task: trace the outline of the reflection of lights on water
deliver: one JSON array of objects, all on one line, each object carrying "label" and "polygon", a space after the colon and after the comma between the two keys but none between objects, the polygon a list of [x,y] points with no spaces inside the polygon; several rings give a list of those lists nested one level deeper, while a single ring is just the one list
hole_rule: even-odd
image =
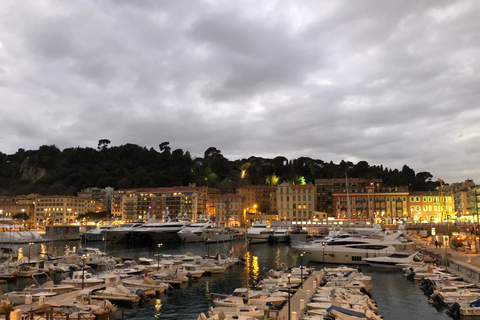
[{"label": "reflection of lights on water", "polygon": [[280,261],[281,253],[279,248],[278,247],[275,253],[275,264],[278,269],[279,267],[281,262]]},{"label": "reflection of lights on water", "polygon": [[161,310],[162,306],[162,302],[161,299],[156,299],[155,304],[155,310],[158,312],[155,314],[155,318],[159,318],[162,315]]},{"label": "reflection of lights on water", "polygon": [[211,297],[211,295],[209,285],[209,281],[206,281],[205,286],[205,295],[207,300],[210,301]]},{"label": "reflection of lights on water", "polygon": [[255,279],[257,279],[259,276],[259,269],[258,258],[257,256],[253,256],[252,270],[254,278]]},{"label": "reflection of lights on water", "polygon": [[[251,278],[255,279],[259,277],[260,270],[259,268],[258,257],[256,256],[252,256],[250,252],[246,252],[245,257],[245,270],[247,277],[247,278]],[[247,285],[248,287],[248,282]]]}]

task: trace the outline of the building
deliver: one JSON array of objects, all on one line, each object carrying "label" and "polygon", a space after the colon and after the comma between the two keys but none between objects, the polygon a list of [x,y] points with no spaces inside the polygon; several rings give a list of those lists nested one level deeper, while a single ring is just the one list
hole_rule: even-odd
[{"label": "building", "polygon": [[[409,192],[408,187],[374,187],[373,180],[369,183],[361,184],[356,187],[336,191],[333,195],[334,199],[335,213],[335,218],[340,219],[345,219],[369,221],[373,223],[385,223],[390,224],[399,221],[407,221],[409,216],[408,207],[408,198]],[[376,186],[381,184],[375,183]]]},{"label": "building", "polygon": [[472,188],[467,192],[467,214],[470,219],[468,220],[471,221],[479,221],[480,205],[480,186],[476,186]]},{"label": "building", "polygon": [[302,221],[306,221],[314,219],[318,219],[321,217],[314,215],[316,198],[315,193],[315,186],[311,184],[301,185],[292,185],[285,182],[277,186],[277,206],[278,218],[279,220]]},{"label": "building", "polygon": [[237,188],[236,193],[241,196],[245,198],[245,205],[247,212],[255,213],[259,212],[263,213],[267,215],[276,215],[277,209],[277,201],[276,186],[264,186],[248,185]]},{"label": "building", "polygon": [[449,193],[445,193],[443,199],[440,196],[440,192],[420,191],[412,191],[409,195],[409,208],[411,220],[417,223],[437,223],[457,218],[455,216],[454,199],[453,195]]},{"label": "building", "polygon": [[[342,191],[346,193],[347,185],[349,190],[364,190],[368,187],[382,188],[383,184],[381,179],[362,179],[354,178],[342,179],[335,178],[337,179],[315,179],[316,197],[316,211],[325,212],[328,217],[335,217],[337,210],[334,201],[334,194]],[[373,217],[373,206],[370,212],[370,216]]]},{"label": "building", "polygon": [[97,206],[95,212],[111,211],[111,207],[113,188],[109,187],[103,189],[95,187],[87,188],[81,190],[76,196],[87,199],[95,200],[96,206]]},{"label": "building", "polygon": [[222,195],[216,198],[215,207],[216,205],[216,210],[215,223],[221,226],[236,227],[243,227],[245,224],[245,198],[236,194],[231,193]]},{"label": "building", "polygon": [[215,206],[216,200],[221,194],[220,190],[215,188],[208,188],[207,193],[207,197],[206,212],[208,216],[214,217],[216,214],[216,208]]},{"label": "building", "polygon": [[207,212],[207,199],[208,187],[197,187],[193,184],[187,187],[147,188],[119,190],[114,190],[112,198],[112,213],[115,217],[124,221],[134,221],[139,219],[160,218],[169,215],[187,214],[187,216],[193,220],[197,219],[199,215]]},{"label": "building", "polygon": [[34,222],[36,226],[68,224],[78,222],[78,216],[90,212],[96,212],[96,205],[94,200],[90,199],[86,199],[74,196],[57,195],[55,196],[37,196],[35,201],[34,218]]},{"label": "building", "polygon": [[33,216],[35,199],[36,195],[30,195],[28,196],[20,195],[14,197],[0,196],[0,217],[10,218],[14,220],[16,224],[21,224],[29,228],[31,228],[33,224]]}]

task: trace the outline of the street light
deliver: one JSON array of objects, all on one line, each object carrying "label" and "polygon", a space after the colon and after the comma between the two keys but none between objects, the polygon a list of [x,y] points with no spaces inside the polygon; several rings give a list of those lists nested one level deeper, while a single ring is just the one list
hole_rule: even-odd
[{"label": "street light", "polygon": [[160,249],[163,244],[162,243],[158,243],[157,246],[158,250],[157,251],[157,270],[159,270],[160,253]]},{"label": "street light", "polygon": [[322,271],[324,268],[324,263],[325,265],[324,259],[325,261],[324,257],[325,257],[324,251],[325,247],[325,241],[322,241]]},{"label": "street light", "polygon": [[291,274],[288,274],[288,320],[292,319],[291,318],[291,281],[290,283]]},{"label": "street light", "polygon": [[301,260],[300,263],[301,279],[301,287],[303,290],[303,256],[305,252],[302,252],[300,255]]},{"label": "street light", "polygon": [[84,254],[81,259],[82,259],[82,290],[84,289],[85,283],[84,284],[85,265],[86,255]]},{"label": "street light", "polygon": [[28,263],[30,263],[31,253],[31,246],[35,243],[31,242],[27,245],[29,246],[28,249],[29,247],[28,256]]}]

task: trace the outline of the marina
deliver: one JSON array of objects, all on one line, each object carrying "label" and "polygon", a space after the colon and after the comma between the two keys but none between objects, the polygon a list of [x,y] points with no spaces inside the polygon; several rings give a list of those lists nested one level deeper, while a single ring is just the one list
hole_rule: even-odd
[{"label": "marina", "polygon": [[[314,286],[322,279],[320,273],[324,267],[332,267],[336,265],[310,261],[293,249],[289,243],[269,243],[247,244],[241,240],[221,243],[170,243],[159,246],[147,246],[140,248],[126,243],[100,242],[88,244],[98,250],[106,250],[111,257],[120,257],[127,261],[139,261],[150,260],[149,272],[155,273],[160,266],[161,255],[168,257],[181,256],[185,259],[222,254],[226,257],[231,256],[244,257],[244,262],[234,264],[225,269],[223,273],[206,273],[189,281],[172,281],[173,289],[154,291],[148,302],[141,302],[136,305],[121,309],[126,319],[142,319],[155,317],[161,319],[197,319],[200,314],[207,314],[209,309],[215,306],[214,301],[219,294],[228,295],[242,287],[255,288],[257,282],[266,272],[305,264],[316,269],[311,277],[305,280],[302,288],[295,288],[295,295],[291,286],[292,292],[290,308],[300,318],[302,308],[314,291]],[[410,303],[409,308],[415,310],[426,319],[452,319],[443,311],[437,310],[428,303],[428,297],[424,295],[416,283],[408,281],[399,270],[388,270],[361,265],[351,265],[352,269],[360,267],[364,275],[371,277],[369,291],[378,306],[378,314],[387,319],[406,319],[401,316],[406,304]],[[31,252],[47,252],[51,255],[60,255],[65,248],[86,251],[81,242],[67,241],[32,244]],[[17,278],[16,282],[11,282],[1,285],[2,292],[21,291],[30,283],[30,279]],[[288,303],[284,303],[277,314],[279,319],[287,319]],[[64,273],[50,274],[56,284],[68,276]],[[29,311],[38,306],[38,300],[27,306],[21,306],[20,309]],[[59,297],[44,297],[40,303],[55,302]],[[17,244],[13,248],[21,253],[29,250],[23,245]],[[105,285],[96,285],[87,289],[100,291]],[[67,293],[69,300],[78,295],[78,291]],[[142,282],[144,290],[148,290],[148,283]],[[118,280],[110,279],[110,285]],[[307,275],[307,270],[299,269]]]}]

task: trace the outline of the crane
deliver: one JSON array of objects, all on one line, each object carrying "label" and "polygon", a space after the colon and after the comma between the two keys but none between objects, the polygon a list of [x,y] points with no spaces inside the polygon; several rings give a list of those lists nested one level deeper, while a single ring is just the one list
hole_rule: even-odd
[{"label": "crane", "polygon": [[444,181],[441,179],[436,180],[440,183],[439,190],[440,203],[441,211],[441,215],[442,220],[440,221],[444,221],[446,218],[448,222],[449,217],[448,213],[449,213],[445,204],[445,199],[443,191],[443,187]]}]

